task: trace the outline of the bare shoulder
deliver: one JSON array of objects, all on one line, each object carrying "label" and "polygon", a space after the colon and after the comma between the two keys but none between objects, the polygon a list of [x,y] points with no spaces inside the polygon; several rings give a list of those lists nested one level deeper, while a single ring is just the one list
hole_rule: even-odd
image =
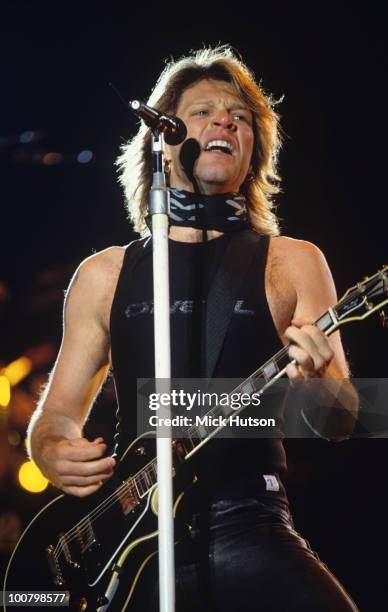
[{"label": "bare shoulder", "polygon": [[293,279],[299,278],[307,280],[311,275],[322,274],[326,274],[331,280],[331,274],[325,257],[322,251],[316,245],[311,242],[292,238],[285,236],[278,236],[271,239],[269,250],[269,260],[276,266],[281,266],[287,274]]},{"label": "bare shoulder", "polygon": [[324,255],[320,249],[311,242],[283,237],[277,237],[272,240],[274,262],[277,258],[281,263],[280,267],[282,275],[293,288],[296,295],[296,303],[294,316],[314,320],[320,316],[326,309],[337,302],[337,293],[331,272]]},{"label": "bare shoulder", "polygon": [[106,289],[110,285],[116,283],[120,272],[126,247],[112,246],[88,257],[80,263],[74,275],[70,284],[70,288],[76,284],[78,285],[82,284],[84,289],[88,288],[99,291]]},{"label": "bare shoulder", "polygon": [[119,273],[121,268],[125,251],[125,247],[117,246],[112,246],[96,253],[88,257],[82,261],[77,271],[85,276],[92,278],[95,276],[101,276]]},{"label": "bare shoulder", "polygon": [[270,245],[270,249],[279,256],[283,255],[288,260],[290,255],[299,259],[302,258],[317,258],[324,257],[322,251],[316,245],[309,241],[297,239],[282,235],[271,238]]},{"label": "bare shoulder", "polygon": [[78,312],[86,307],[89,311],[94,311],[96,317],[105,328],[108,329],[109,316],[115,290],[122,265],[125,252],[125,247],[117,246],[112,246],[90,256],[81,262],[76,271],[70,283],[66,296],[66,311]]}]

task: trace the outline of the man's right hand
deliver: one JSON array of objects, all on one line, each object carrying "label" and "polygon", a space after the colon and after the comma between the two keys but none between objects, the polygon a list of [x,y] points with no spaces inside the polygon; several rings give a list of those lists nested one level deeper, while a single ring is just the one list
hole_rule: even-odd
[{"label": "man's right hand", "polygon": [[114,458],[104,456],[108,447],[101,437],[91,442],[84,438],[74,438],[72,439],[63,439],[47,444],[42,458],[45,465],[50,467],[45,471],[52,482],[66,493],[80,497],[84,497],[97,491],[107,479],[111,478],[116,462]]}]

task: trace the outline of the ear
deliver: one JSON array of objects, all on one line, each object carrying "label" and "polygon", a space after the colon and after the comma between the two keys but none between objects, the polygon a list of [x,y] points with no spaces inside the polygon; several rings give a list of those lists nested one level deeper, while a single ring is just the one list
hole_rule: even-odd
[{"label": "ear", "polygon": [[171,164],[172,154],[172,147],[166,143],[164,143],[164,158],[165,162],[167,159]]},{"label": "ear", "polygon": [[171,159],[169,159],[166,157],[164,157],[164,173],[165,173],[167,177],[169,177],[171,169]]}]

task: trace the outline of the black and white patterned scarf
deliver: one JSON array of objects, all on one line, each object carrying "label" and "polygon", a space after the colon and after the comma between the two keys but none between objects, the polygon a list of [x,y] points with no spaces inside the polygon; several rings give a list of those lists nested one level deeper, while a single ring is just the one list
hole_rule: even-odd
[{"label": "black and white patterned scarf", "polygon": [[206,230],[215,230],[223,232],[231,232],[240,230],[249,227],[246,200],[245,196],[238,192],[208,195],[200,195],[179,189],[174,189],[170,188],[170,225],[190,227]]}]

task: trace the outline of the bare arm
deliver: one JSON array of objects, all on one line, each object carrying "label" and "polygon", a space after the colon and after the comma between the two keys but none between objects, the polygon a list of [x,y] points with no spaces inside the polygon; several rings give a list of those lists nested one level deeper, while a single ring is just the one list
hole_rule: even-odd
[{"label": "bare arm", "polygon": [[[291,380],[299,380],[316,379],[307,386],[320,407],[339,410],[335,427],[340,432],[351,433],[357,413],[358,403],[357,393],[348,380],[349,372],[341,341],[339,330],[327,338],[313,323],[331,306],[337,302],[337,296],[332,276],[324,256],[320,250],[310,243],[296,241],[291,246],[294,252],[290,259],[290,273],[297,295],[296,307],[291,324],[285,332],[284,338],[291,343],[289,355],[297,363],[288,365],[287,374]],[[333,439],[343,437],[332,435]]]},{"label": "bare arm", "polygon": [[97,490],[104,480],[110,477],[115,462],[113,458],[105,456],[106,446],[101,437],[91,442],[83,438],[82,429],[89,407],[86,403],[91,381],[101,367],[109,364],[109,316],[111,303],[122,258],[122,249],[115,247],[94,256],[83,262],[72,279],[65,299],[64,316],[64,332],[61,348],[47,387],[31,420],[29,428],[29,443],[31,455],[44,474],[56,485],[62,488],[65,492],[80,496],[87,495]]}]

